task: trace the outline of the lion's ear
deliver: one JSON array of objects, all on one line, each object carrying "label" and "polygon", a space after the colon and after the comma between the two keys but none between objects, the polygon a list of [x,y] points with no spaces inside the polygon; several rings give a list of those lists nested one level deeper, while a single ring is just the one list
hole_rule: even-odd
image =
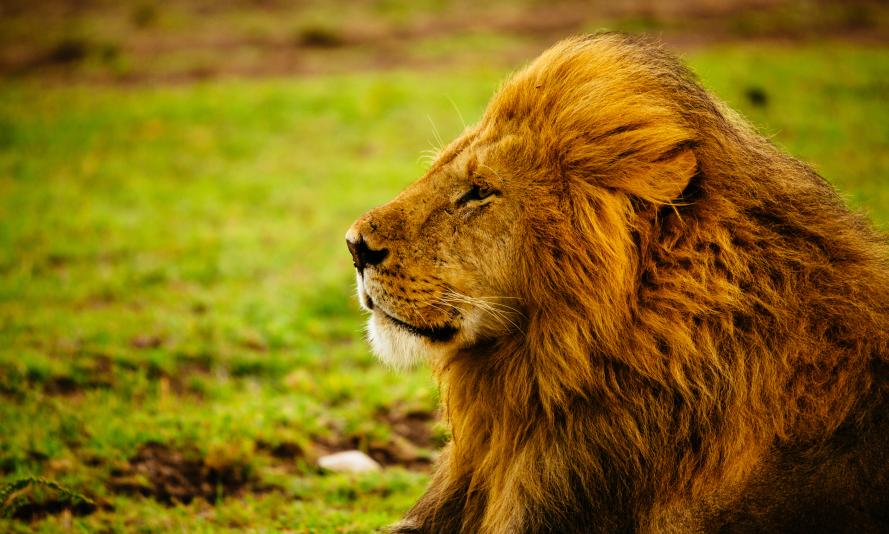
[{"label": "lion's ear", "polygon": [[693,146],[690,144],[681,148],[678,153],[672,154],[662,161],[654,162],[662,167],[656,171],[658,175],[654,180],[653,188],[668,202],[680,200],[683,192],[691,181],[698,171],[698,161]]},{"label": "lion's ear", "polygon": [[681,195],[698,171],[698,161],[694,149],[695,144],[691,142],[683,142],[650,161],[637,160],[625,168],[618,187],[627,193],[642,200],[656,204],[665,204],[683,200]]}]

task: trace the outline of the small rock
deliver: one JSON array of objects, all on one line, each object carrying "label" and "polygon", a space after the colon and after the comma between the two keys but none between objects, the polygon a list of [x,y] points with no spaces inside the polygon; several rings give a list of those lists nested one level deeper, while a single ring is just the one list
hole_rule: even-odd
[{"label": "small rock", "polygon": [[352,450],[332,454],[320,457],[318,461],[319,466],[330,471],[358,473],[381,470],[380,464],[362,452],[357,450]]}]

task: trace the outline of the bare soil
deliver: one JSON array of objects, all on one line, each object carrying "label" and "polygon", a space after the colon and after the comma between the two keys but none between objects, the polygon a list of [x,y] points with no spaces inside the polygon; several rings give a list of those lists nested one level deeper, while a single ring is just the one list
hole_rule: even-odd
[{"label": "bare soil", "polygon": [[67,500],[63,499],[49,499],[39,501],[27,502],[16,507],[15,511],[11,515],[12,518],[25,522],[31,522],[50,515],[56,515],[66,513],[75,516],[84,516],[95,512],[98,508],[95,504],[84,502],[80,502],[73,504]]},{"label": "bare soil", "polygon": [[129,494],[138,494],[151,497],[164,504],[189,503],[198,497],[212,503],[224,496],[238,495],[247,489],[254,490],[256,481],[252,475],[248,465],[236,462],[221,466],[212,466],[195,454],[188,454],[159,443],[148,443],[143,445],[134,457],[129,460],[128,464],[112,471],[112,478],[108,486],[115,492]]}]

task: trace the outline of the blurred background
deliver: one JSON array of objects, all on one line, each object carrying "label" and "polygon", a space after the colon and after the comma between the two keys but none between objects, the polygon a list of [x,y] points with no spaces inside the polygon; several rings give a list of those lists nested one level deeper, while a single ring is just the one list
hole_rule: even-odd
[{"label": "blurred background", "polygon": [[[363,340],[363,319],[354,298],[353,271],[342,237],[353,218],[389,198],[423,172],[434,152],[478,117],[503,77],[564,36],[603,29],[642,33],[661,39],[688,62],[707,87],[741,112],[778,146],[810,163],[885,230],[889,220],[889,4],[881,1],[767,0],[506,1],[430,0],[243,0],[155,2],[136,0],[0,0],[0,532],[266,531],[271,532],[369,532],[394,520],[420,495],[447,431],[437,422],[437,389],[427,369],[395,374],[374,361]],[[316,465],[320,456],[352,448],[368,453],[383,469],[360,475],[327,472]]]}]

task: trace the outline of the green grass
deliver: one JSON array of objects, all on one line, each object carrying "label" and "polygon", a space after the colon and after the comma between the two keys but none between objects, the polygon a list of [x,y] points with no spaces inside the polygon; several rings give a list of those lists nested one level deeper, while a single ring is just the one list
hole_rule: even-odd
[{"label": "green grass", "polygon": [[[84,531],[227,531],[366,532],[395,520],[421,492],[429,474],[392,464],[380,474],[350,476],[321,474],[312,459],[327,449],[349,445],[371,451],[390,450],[400,441],[392,420],[436,410],[437,392],[427,369],[397,375],[373,361],[362,339],[362,317],[353,298],[353,273],[342,235],[355,216],[384,201],[423,172],[422,152],[463,129],[454,103],[467,121],[475,121],[504,74],[475,67],[453,72],[389,72],[290,80],[242,81],[160,88],[99,86],[47,87],[25,83],[0,85],[0,439],[0,486],[30,476],[45,476],[96,501],[96,510],[81,516],[50,509],[61,496],[50,487],[29,488],[17,502],[43,503],[50,514],[0,519],[0,532],[55,532],[70,525]],[[889,55],[883,49],[823,45],[806,47],[725,46],[688,57],[706,85],[747,116],[782,147],[808,161],[882,226],[889,221]],[[203,470],[211,497],[170,504],[160,496],[163,484],[137,468],[147,446],[169,451],[169,466]],[[441,440],[441,428],[412,455],[426,459]],[[756,106],[746,95],[753,88],[768,95],[766,106]]]}]

